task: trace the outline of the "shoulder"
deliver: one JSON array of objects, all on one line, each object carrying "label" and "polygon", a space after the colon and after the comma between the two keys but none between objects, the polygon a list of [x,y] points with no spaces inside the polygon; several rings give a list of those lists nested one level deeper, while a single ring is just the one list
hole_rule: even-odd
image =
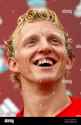
[{"label": "shoulder", "polygon": [[70,105],[61,112],[58,116],[63,117],[79,117],[77,116],[81,117],[81,98],[79,97],[72,96],[68,98],[70,99]]},{"label": "shoulder", "polygon": [[71,106],[70,107],[75,110],[81,109],[81,98],[76,96],[71,96],[73,97],[69,97],[71,101]]},{"label": "shoulder", "polygon": [[81,108],[81,98],[76,96],[71,96],[73,97],[70,97],[72,104],[73,105],[80,106]]},{"label": "shoulder", "polygon": [[80,116],[81,118],[81,98],[76,96],[72,96],[71,98],[70,96],[71,102],[72,103],[70,107],[71,111],[76,115],[74,116]]}]

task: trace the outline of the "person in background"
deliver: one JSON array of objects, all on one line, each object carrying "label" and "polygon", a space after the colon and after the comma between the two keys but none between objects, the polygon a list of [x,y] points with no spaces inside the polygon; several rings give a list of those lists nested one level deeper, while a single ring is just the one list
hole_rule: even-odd
[{"label": "person in background", "polygon": [[69,36],[64,30],[64,28],[58,17],[54,11],[47,8],[32,8],[27,10],[27,12],[20,16],[17,21],[17,25],[14,31],[10,37],[6,42],[6,45],[8,57],[8,62],[10,71],[12,71],[14,80],[18,83],[20,88],[23,101],[23,110],[17,114],[17,117],[21,116],[24,117],[41,117],[39,116],[46,117],[63,117],[67,116],[71,117],[76,116],[80,116],[81,114],[81,99],[76,97],[71,97],[66,95],[66,87],[63,81],[65,80],[72,68],[74,60],[74,55],[72,49],[72,41],[69,37]]}]

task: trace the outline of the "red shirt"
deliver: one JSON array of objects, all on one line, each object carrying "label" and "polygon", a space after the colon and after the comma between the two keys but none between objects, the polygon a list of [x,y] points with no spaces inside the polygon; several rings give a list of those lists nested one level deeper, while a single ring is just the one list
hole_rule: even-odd
[{"label": "red shirt", "polygon": [[[58,113],[56,116],[57,117],[81,117],[81,98],[77,97],[72,97],[74,96],[70,97],[70,101],[71,101],[70,105],[69,105]],[[21,113],[17,113],[16,117],[25,117],[23,115],[23,111],[19,112]],[[52,115],[52,117],[53,117],[53,116]]]}]

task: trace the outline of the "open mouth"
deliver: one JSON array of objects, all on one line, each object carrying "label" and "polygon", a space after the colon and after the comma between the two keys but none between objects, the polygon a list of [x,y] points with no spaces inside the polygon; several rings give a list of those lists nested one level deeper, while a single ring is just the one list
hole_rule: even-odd
[{"label": "open mouth", "polygon": [[50,67],[54,65],[54,63],[55,65],[57,61],[55,59],[48,57],[44,58],[42,58],[35,61],[34,64],[35,65],[41,67]]}]

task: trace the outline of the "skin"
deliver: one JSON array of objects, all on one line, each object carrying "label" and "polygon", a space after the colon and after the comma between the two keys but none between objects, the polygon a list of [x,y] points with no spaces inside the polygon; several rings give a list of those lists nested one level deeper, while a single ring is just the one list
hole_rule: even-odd
[{"label": "skin", "polygon": [[[64,75],[67,68],[68,67],[72,67],[72,64],[70,59],[69,59],[65,45],[65,39],[63,31],[57,26],[48,21],[36,21],[38,22],[29,23],[25,23],[24,27],[23,28],[19,34],[16,39],[17,40],[15,50],[15,58],[10,58],[9,62],[9,66],[11,71],[20,73],[21,87],[22,85],[21,92],[24,103],[24,116],[49,116],[49,114],[55,116],[62,108],[67,106],[70,102],[70,100],[65,94],[65,86],[62,82],[64,79]],[[44,58],[46,57],[50,57],[56,60],[56,64],[50,67],[40,67],[36,65],[34,65],[34,62],[38,59]]]}]

